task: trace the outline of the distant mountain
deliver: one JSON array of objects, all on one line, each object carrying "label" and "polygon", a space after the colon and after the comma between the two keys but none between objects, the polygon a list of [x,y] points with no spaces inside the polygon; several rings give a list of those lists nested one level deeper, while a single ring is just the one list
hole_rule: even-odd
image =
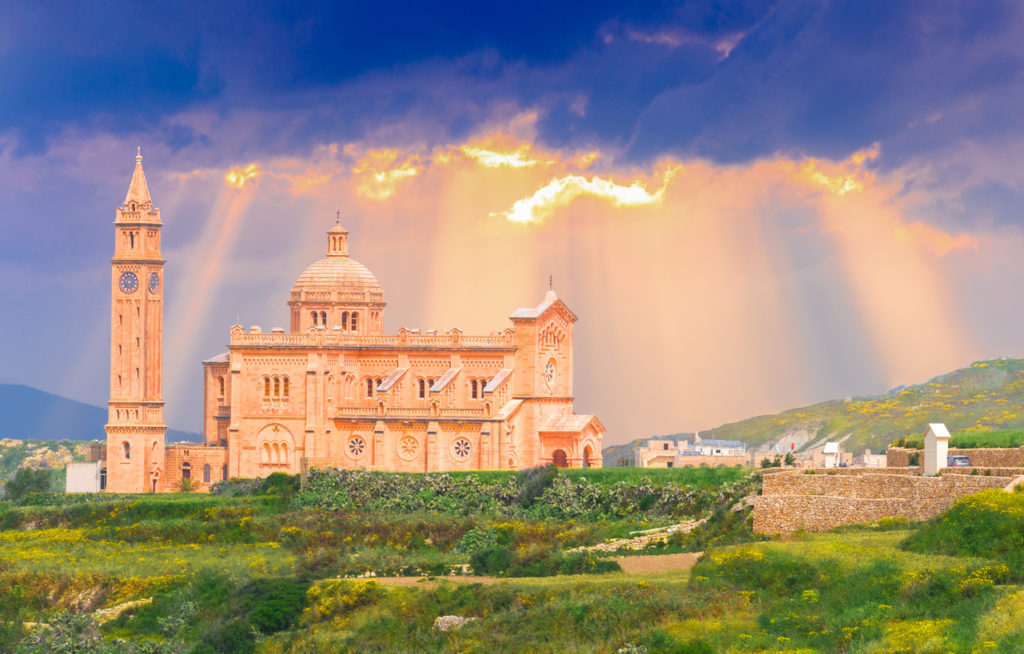
[{"label": "distant mountain", "polygon": [[[952,430],[991,428],[1020,428],[1024,423],[1024,360],[1006,358],[978,362],[919,384],[897,387],[882,395],[834,400],[776,414],[755,417],[700,432],[701,437],[743,441],[752,447],[776,444],[786,451],[794,444],[797,451],[820,447],[825,441],[842,440],[843,450],[859,453],[866,449],[880,453],[895,439],[905,435],[923,433],[930,422],[943,422]],[[632,451],[644,438],[622,445],[604,448],[604,465],[615,466],[620,458],[628,456],[632,461]],[[685,438],[691,434],[676,434],[652,438]]]},{"label": "distant mountain", "polygon": [[[102,440],[106,438],[104,427],[107,421],[108,412],[106,408],[79,402],[22,385],[0,384],[0,438],[51,440]],[[202,437],[196,433],[167,429],[167,441],[199,441]]]}]

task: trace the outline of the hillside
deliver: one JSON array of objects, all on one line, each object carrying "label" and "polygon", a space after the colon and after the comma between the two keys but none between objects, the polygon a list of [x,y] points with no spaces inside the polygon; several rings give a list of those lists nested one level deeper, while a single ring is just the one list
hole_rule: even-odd
[{"label": "hillside", "polygon": [[[0,384],[0,438],[43,440],[89,440],[106,438],[104,429],[107,419],[107,408],[83,403],[22,385]],[[200,441],[200,434],[173,429],[167,429],[167,441]]]},{"label": "hillside", "polygon": [[[900,436],[923,433],[928,422],[944,422],[951,430],[1020,427],[1024,424],[1021,408],[1024,404],[1024,360],[1008,358],[975,363],[920,384],[896,388],[882,395],[835,400],[727,424],[701,433],[702,438],[741,440],[752,446],[777,443],[787,450],[792,442],[799,449],[809,449],[830,440],[843,440],[843,448],[848,451],[860,452],[867,448],[875,452],[883,451],[889,443]],[[647,439],[640,439],[626,444],[604,448],[604,465],[615,465],[620,457],[630,456],[637,443]],[[665,438],[683,438],[689,434],[677,434]]]}]

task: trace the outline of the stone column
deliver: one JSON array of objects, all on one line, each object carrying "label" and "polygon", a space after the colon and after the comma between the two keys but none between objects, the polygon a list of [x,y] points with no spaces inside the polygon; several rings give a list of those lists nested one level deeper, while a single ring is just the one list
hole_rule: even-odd
[{"label": "stone column", "polygon": [[950,435],[945,425],[940,423],[931,423],[925,435],[925,443],[923,467],[923,475],[928,476],[938,475],[939,470],[945,467],[947,463],[948,443]]}]

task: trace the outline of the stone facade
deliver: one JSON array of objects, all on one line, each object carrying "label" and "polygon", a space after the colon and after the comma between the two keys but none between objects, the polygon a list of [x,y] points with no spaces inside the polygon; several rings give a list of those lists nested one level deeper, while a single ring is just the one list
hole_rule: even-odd
[{"label": "stone facade", "polygon": [[1014,477],[946,473],[936,477],[921,477],[916,469],[889,469],[884,472],[870,469],[816,470],[814,475],[798,471],[790,471],[764,476],[762,495],[755,500],[753,531],[764,534],[788,534],[798,530],[826,531],[840,525],[876,522],[884,517],[902,517],[914,520],[928,519],[948,509],[957,498],[985,489],[1004,488]]},{"label": "stone facade", "polygon": [[[310,265],[296,280],[287,302],[289,330],[231,327],[228,351],[203,362],[203,443],[164,445],[160,386],[163,277],[159,246],[159,210],[152,207],[139,156],[125,208],[117,210],[118,243],[114,261],[110,423],[108,427],[108,490],[126,492],[174,490],[185,477],[201,489],[226,477],[262,477],[277,472],[296,473],[313,466],[413,472],[524,468],[551,463],[568,467],[600,466],[604,428],[596,417],[573,413],[573,331],[577,317],[551,289],[538,306],[513,311],[510,326],[484,335],[400,329],[395,335],[383,333],[384,294],[374,274],[348,255],[348,232],[338,225],[327,231],[326,256]],[[138,284],[123,283],[125,270],[137,268]],[[129,238],[126,230],[141,227],[149,235]]]}]

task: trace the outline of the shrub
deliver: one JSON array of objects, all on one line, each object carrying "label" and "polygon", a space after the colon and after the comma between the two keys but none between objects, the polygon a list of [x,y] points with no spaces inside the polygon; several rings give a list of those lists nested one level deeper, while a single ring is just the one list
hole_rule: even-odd
[{"label": "shrub", "polygon": [[251,582],[242,589],[243,607],[252,625],[263,634],[270,634],[286,629],[294,623],[301,613],[306,603],[306,595],[309,585],[305,583],[285,578],[257,579]]},{"label": "shrub", "polygon": [[1024,495],[996,490],[987,490],[958,499],[946,513],[930,521],[920,530],[904,541],[903,548],[912,551],[997,558],[1005,561],[1012,571],[1019,576],[1024,575]]},{"label": "shrub", "polygon": [[470,564],[474,572],[479,575],[501,576],[509,569],[513,556],[512,551],[508,548],[500,545],[496,545],[479,550],[471,556]]},{"label": "shrub", "polygon": [[966,430],[953,434],[950,439],[949,446],[953,448],[969,449],[976,448],[1017,448],[1024,445],[1024,429],[984,429],[982,430]]},{"label": "shrub", "polygon": [[6,484],[4,488],[5,498],[12,501],[20,501],[30,493],[48,493],[52,487],[52,474],[50,470],[40,469],[20,468]]},{"label": "shrub", "polygon": [[542,495],[544,491],[552,485],[558,475],[558,469],[553,465],[544,466],[528,469],[521,472],[518,479],[520,488],[518,500],[519,505],[523,507],[530,507]]}]

